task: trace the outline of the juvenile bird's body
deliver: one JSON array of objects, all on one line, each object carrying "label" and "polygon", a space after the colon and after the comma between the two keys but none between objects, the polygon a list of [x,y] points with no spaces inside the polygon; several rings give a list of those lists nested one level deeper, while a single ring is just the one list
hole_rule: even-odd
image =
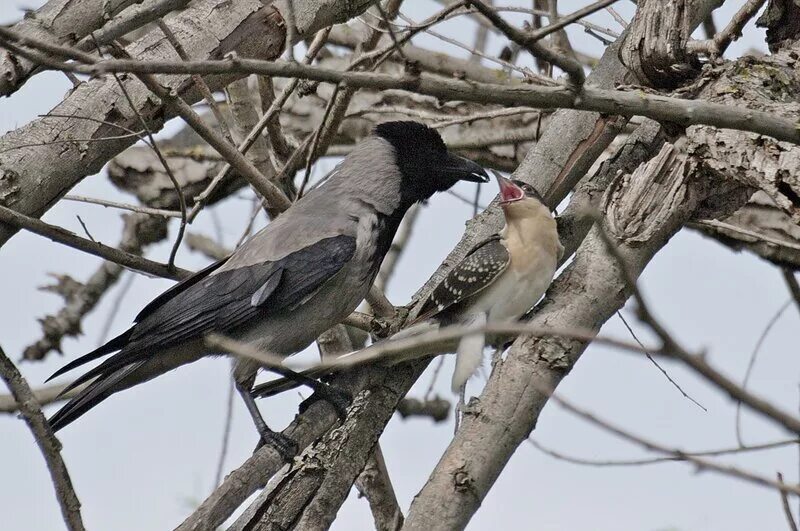
[{"label": "juvenile bird's body", "polygon": [[[496,235],[475,246],[433,291],[420,312],[420,319],[431,319],[444,325],[459,324],[480,327],[490,323],[512,322],[518,320],[542,297],[552,281],[563,249],[558,238],[556,223],[549,210],[530,186],[519,181],[515,182],[497,176],[501,189],[500,202],[506,222],[505,227]],[[485,341],[484,333],[465,335],[460,341],[456,352],[457,359],[452,382],[454,391],[459,390],[480,365]]]},{"label": "juvenile bird's body", "polygon": [[[109,353],[120,351],[72,383],[92,382],[50,420],[53,428],[58,430],[112,394],[213,353],[203,344],[207,333],[222,333],[276,355],[288,356],[305,348],[327,329],[343,320],[366,296],[405,212],[411,205],[453,185],[458,179],[487,180],[485,173],[478,165],[448,153],[439,135],[423,125],[411,122],[393,122],[378,126],[376,133],[358,144],[323,185],[311,191],[255,235],[228,258],[206,268],[157,297],[140,312],[133,327],[104,346],[63,367],[55,376]],[[258,426],[260,418],[249,394],[258,368],[253,362],[239,361],[233,375]]]}]

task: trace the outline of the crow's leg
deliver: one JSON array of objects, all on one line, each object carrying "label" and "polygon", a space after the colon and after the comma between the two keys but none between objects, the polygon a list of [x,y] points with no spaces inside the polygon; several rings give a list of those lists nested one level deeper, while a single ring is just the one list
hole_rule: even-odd
[{"label": "crow's leg", "polygon": [[[286,380],[311,388],[317,396],[310,399],[304,402],[306,408],[314,401],[318,399],[323,399],[330,403],[336,411],[339,418],[343,420],[346,416],[346,411],[352,400],[352,396],[347,392],[307,375],[293,370],[283,366],[271,366],[262,368],[281,376]],[[293,385],[286,390],[294,388]]]},{"label": "crow's leg", "polygon": [[237,381],[236,388],[243,400],[261,438],[259,445],[257,445],[257,449],[264,444],[271,445],[281,456],[286,462],[291,461],[294,456],[298,453],[298,446],[296,442],[279,432],[275,432],[268,427],[261,414],[255,401],[251,395],[251,388],[242,386]]},{"label": "crow's leg", "polygon": [[260,441],[256,448],[257,449],[264,444],[270,445],[275,448],[284,460],[289,461],[297,454],[299,449],[296,442],[279,432],[275,432],[268,427],[252,395],[252,391],[259,366],[250,360],[239,359],[234,363],[233,376],[237,391],[242,398],[260,436]]}]

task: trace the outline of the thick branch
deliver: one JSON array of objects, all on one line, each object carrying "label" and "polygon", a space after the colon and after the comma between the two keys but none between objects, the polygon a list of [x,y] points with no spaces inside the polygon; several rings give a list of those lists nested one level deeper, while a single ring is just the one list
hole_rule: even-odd
[{"label": "thick branch", "polygon": [[177,62],[167,61],[107,60],[85,65],[61,64],[62,69],[96,75],[114,72],[192,74],[252,73],[280,77],[294,77],[380,90],[395,89],[407,90],[448,100],[474,101],[510,105],[523,105],[542,109],[564,108],[627,116],[643,116],[684,126],[699,124],[764,134],[786,142],[800,143],[800,134],[793,121],[738,106],[734,107],[701,101],[651,95],[635,92],[598,89],[586,86],[578,95],[566,87],[513,86],[495,85],[448,80],[426,75],[416,76],[407,74],[402,77],[362,72],[346,72],[281,61],[268,62],[259,60],[237,59]]}]

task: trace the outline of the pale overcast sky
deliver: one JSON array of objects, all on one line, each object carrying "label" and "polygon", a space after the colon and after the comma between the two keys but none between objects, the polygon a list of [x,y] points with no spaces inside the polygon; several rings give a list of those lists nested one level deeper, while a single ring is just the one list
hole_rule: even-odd
[{"label": "pale overcast sky", "polygon": [[[211,491],[221,443],[229,370],[226,359],[195,363],[105,402],[59,434],[88,529],[123,531],[172,529]],[[566,530],[724,530],[783,529],[786,525],[776,492],[673,463],[634,468],[589,468],[557,461],[524,444],[517,452],[468,528],[472,530],[509,529]],[[734,253],[689,231],[677,235],[642,275],[641,286],[664,323],[690,348],[706,348],[713,363],[739,379],[744,373],[751,350],[769,319],[789,297],[778,270],[751,255]],[[664,363],[672,376],[709,411],[705,412],[681,396],[645,358],[592,346],[558,390],[568,399],[649,438],[690,450],[735,446],[733,405],[722,395],[674,363]],[[0,345],[17,360],[24,347],[41,336],[36,318],[60,309],[61,299],[35,288],[48,282],[47,272],[67,273],[83,281],[100,260],[23,232],[0,249]],[[46,531],[64,528],[43,460],[25,424],[13,416],[0,417],[0,529]],[[387,295],[397,304],[405,303],[459,238],[472,208],[446,195],[438,195],[423,212],[412,240]],[[406,510],[452,437],[452,422],[436,425],[427,420],[404,421],[394,417],[380,441],[402,508]],[[751,380],[753,390],[789,408],[798,402],[797,310],[791,307],[771,330]],[[553,405],[546,406],[533,437],[564,453],[590,458],[631,458],[647,454],[586,424]],[[0,132],[8,131],[46,112],[61,99],[70,86],[62,74],[48,73],[36,76],[10,99],[0,99]],[[20,363],[20,367],[34,388],[63,363],[93,348],[120,289],[119,284],[84,322],[85,335],[63,342],[64,358],[52,353],[44,363]],[[80,233],[78,213],[97,240],[116,244],[121,228],[119,213],[96,206],[61,202],[44,219]],[[723,459],[771,477],[780,470],[789,481],[798,481],[798,449],[788,448]],[[111,334],[125,330],[141,307],[171,283],[137,275],[113,322]],[[237,398],[226,470],[231,471],[252,452],[257,435]],[[333,528],[340,530],[372,529],[372,520],[366,501],[350,495]],[[296,395],[264,401],[261,406],[271,424],[282,427],[296,414]],[[227,239],[237,238],[246,220],[242,200],[234,198],[219,209]],[[745,441],[752,444],[776,440],[787,436],[768,424],[745,414]],[[85,179],[74,192],[96,197],[121,198],[102,174]],[[20,19],[23,8],[36,8],[43,0],[4,0],[0,5],[0,24]],[[749,24],[746,39],[731,46],[731,58],[751,48],[764,49],[762,32]],[[576,28],[569,29],[577,49],[599,56],[603,46]],[[436,9],[435,1],[408,0],[403,11],[418,21]],[[203,257],[181,249],[177,264],[195,270],[207,262]],[[720,28],[743,1],[728,1],[715,15]],[[620,320],[611,319],[601,334],[627,338]],[[425,35],[416,42],[427,47],[464,55]],[[471,23],[462,18],[439,29],[455,36]],[[191,230],[211,232],[209,215],[201,216]],[[619,30],[608,14],[592,16],[594,22]],[[149,253],[155,259],[165,259],[170,246],[166,242]],[[449,376],[439,378],[437,392],[449,397]],[[568,12],[589,2],[561,2],[561,9]],[[633,4],[620,0],[619,8],[629,20]],[[421,394],[431,378],[425,374],[413,394]],[[497,53],[502,43],[496,39],[490,42],[489,53]],[[491,186],[483,188],[486,202],[496,193]],[[476,393],[484,381],[475,378],[470,389]],[[459,191],[472,193],[471,184],[462,184]],[[634,327],[646,336],[631,314]]]}]

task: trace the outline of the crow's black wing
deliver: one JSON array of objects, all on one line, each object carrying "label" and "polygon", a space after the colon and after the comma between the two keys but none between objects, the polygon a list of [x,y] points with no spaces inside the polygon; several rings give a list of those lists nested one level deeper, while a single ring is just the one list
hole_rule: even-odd
[{"label": "crow's black wing", "polygon": [[[106,374],[146,358],[162,350],[200,338],[209,332],[227,333],[247,323],[254,318],[297,306],[342,268],[353,256],[356,244],[354,237],[342,235],[321,240],[278,260],[206,274],[202,278],[194,279],[179,289],[172,288],[172,298],[166,299],[162,295],[145,308],[134,327],[114,341],[124,337],[125,345],[114,345],[121,351],[77,379],[69,388],[74,387],[102,374]],[[68,367],[72,369],[100,356],[92,353],[71,363]]]},{"label": "crow's black wing", "polygon": [[199,282],[225,264],[230,257],[226,257],[207,266],[172,286],[154,299],[141,310],[134,319],[134,322],[139,322],[169,301]]},{"label": "crow's black wing", "polygon": [[[166,303],[202,280],[224,264],[228,257],[211,264],[172,286],[154,299],[143,308],[135,318],[134,322],[138,323]],[[134,331],[134,326],[96,349],[76,359],[60,368],[47,379],[47,382],[63,374],[112,352],[120,350],[128,344]]]}]

